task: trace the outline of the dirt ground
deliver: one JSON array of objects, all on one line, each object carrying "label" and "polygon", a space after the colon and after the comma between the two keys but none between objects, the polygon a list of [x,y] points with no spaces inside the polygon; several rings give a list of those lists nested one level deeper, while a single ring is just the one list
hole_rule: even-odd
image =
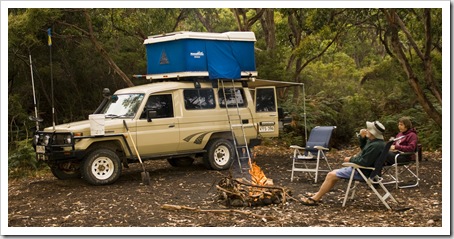
[{"label": "dirt ground", "polygon": [[[148,161],[144,163],[151,177],[151,186],[141,185],[141,168],[138,164],[124,170],[122,176],[115,184],[106,186],[90,186],[82,180],[58,180],[50,174],[41,177],[8,181],[8,227],[152,227],[175,228],[175,234],[182,234],[178,230],[191,227],[207,228],[212,227],[322,227],[395,227],[442,227],[442,169],[441,152],[423,153],[423,160],[420,165],[421,182],[419,187],[406,189],[395,189],[390,185],[386,186],[400,203],[391,203],[392,210],[388,210],[365,184],[361,184],[354,201],[348,201],[346,207],[341,207],[348,181],[342,179],[330,193],[325,196],[322,203],[315,207],[303,205],[294,199],[307,192],[316,192],[324,178],[323,173],[316,184],[304,173],[298,173],[294,181],[290,182],[291,150],[283,147],[259,146],[255,149],[256,155],[255,160],[267,177],[273,179],[274,185],[287,188],[292,196],[284,203],[260,207],[244,207],[228,208],[219,201],[219,193],[215,186],[220,179],[228,177],[229,171],[212,171],[204,168],[202,162],[196,161],[191,167],[179,168],[170,166],[166,160]],[[327,153],[333,168],[339,168],[343,157],[358,152],[357,147]],[[161,207],[166,204],[189,207],[197,210],[167,210]],[[203,210],[221,210],[228,212],[206,212]],[[241,212],[229,211],[233,209]]]}]

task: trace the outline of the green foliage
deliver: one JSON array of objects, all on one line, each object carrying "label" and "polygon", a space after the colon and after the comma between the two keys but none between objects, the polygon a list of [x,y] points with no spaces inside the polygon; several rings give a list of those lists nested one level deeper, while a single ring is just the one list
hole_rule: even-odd
[{"label": "green foliage", "polygon": [[22,177],[27,176],[34,173],[38,170],[47,166],[43,162],[36,161],[35,153],[34,149],[31,144],[31,140],[23,140],[21,141],[16,141],[13,147],[8,152],[8,171],[9,177],[15,178],[16,177]]},{"label": "green foliage", "polygon": [[[405,115],[412,117],[424,148],[441,148],[441,130],[423,110],[409,84],[406,75],[398,61],[389,55],[384,45],[384,31],[388,31],[385,19],[380,9],[329,9],[275,9],[276,48],[268,51],[264,38],[265,28],[259,19],[251,28],[256,36],[256,64],[259,78],[274,80],[297,81],[304,83],[306,101],[302,100],[302,89],[288,89],[278,98],[285,111],[290,112],[294,118],[293,127],[286,128],[280,139],[289,144],[303,144],[306,136],[315,125],[337,125],[332,141],[335,146],[341,147],[345,144],[354,143],[354,133],[365,126],[365,121],[381,120],[387,128],[386,137],[394,136],[397,129],[396,124],[399,117]],[[9,148],[11,160],[18,161],[24,155],[29,159],[30,148],[14,144],[29,139],[34,124],[26,118],[34,112],[28,54],[32,54],[38,110],[44,121],[42,126],[50,126],[52,122],[49,48],[47,44],[47,28],[52,27],[52,70],[54,85],[56,118],[58,123],[87,119],[88,115],[94,111],[102,99],[101,89],[109,88],[113,91],[127,86],[96,49],[86,34],[88,28],[83,9],[10,9],[8,13],[8,102]],[[201,14],[215,32],[236,31],[238,24],[231,9],[138,9],[134,8],[118,9],[99,9],[86,9],[92,21],[95,37],[107,53],[126,75],[144,74],[146,70],[146,56],[143,41],[146,36],[176,31],[207,31],[196,13]],[[433,42],[435,50],[431,51],[433,76],[438,88],[442,86],[441,9],[431,9]],[[412,33],[418,46],[423,47],[424,39],[423,21],[417,19],[423,15],[424,9],[399,9],[399,13]],[[402,41],[407,47],[407,55],[425,93],[429,92],[425,82],[421,61],[406,41]],[[297,60],[301,64],[318,55],[331,41],[338,32],[339,37],[324,54],[306,66],[299,75],[295,75]],[[296,31],[300,33],[301,41],[296,47],[294,33],[290,28],[289,16],[294,16]],[[428,94],[437,109],[441,112],[441,106]],[[250,18],[256,9],[244,9]],[[145,82],[132,79],[137,85]]]}]

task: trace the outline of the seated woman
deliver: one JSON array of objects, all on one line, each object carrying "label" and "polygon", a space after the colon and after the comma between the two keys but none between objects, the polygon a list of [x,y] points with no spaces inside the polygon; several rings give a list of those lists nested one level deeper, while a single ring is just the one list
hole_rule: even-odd
[{"label": "seated woman", "polygon": [[[391,147],[386,160],[385,165],[391,165],[395,163],[395,157],[399,152],[397,151],[404,152],[415,152],[417,147],[418,137],[416,131],[413,127],[409,117],[400,117],[398,124],[398,128],[400,132],[396,135],[396,139],[402,136],[402,138],[394,142],[394,143]],[[412,155],[399,155],[397,159],[397,163],[403,163],[408,162],[412,159]]]}]

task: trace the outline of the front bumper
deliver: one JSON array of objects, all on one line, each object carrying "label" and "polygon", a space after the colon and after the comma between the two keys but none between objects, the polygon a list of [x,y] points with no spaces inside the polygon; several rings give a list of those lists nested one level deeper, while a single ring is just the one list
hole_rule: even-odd
[{"label": "front bumper", "polygon": [[33,145],[35,149],[37,159],[50,163],[55,162],[76,161],[81,159],[82,152],[75,150],[75,141],[78,140],[73,134],[72,132],[54,132],[36,131],[33,141]]}]

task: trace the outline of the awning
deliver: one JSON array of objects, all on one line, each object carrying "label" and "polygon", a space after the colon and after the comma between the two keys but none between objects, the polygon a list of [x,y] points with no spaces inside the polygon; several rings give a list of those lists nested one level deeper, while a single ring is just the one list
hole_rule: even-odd
[{"label": "awning", "polygon": [[254,80],[249,80],[248,83],[249,88],[263,87],[268,86],[274,86],[277,88],[292,87],[299,86],[303,86],[304,84],[305,83],[301,83],[282,81],[277,81],[260,79],[256,79],[253,81]]}]

